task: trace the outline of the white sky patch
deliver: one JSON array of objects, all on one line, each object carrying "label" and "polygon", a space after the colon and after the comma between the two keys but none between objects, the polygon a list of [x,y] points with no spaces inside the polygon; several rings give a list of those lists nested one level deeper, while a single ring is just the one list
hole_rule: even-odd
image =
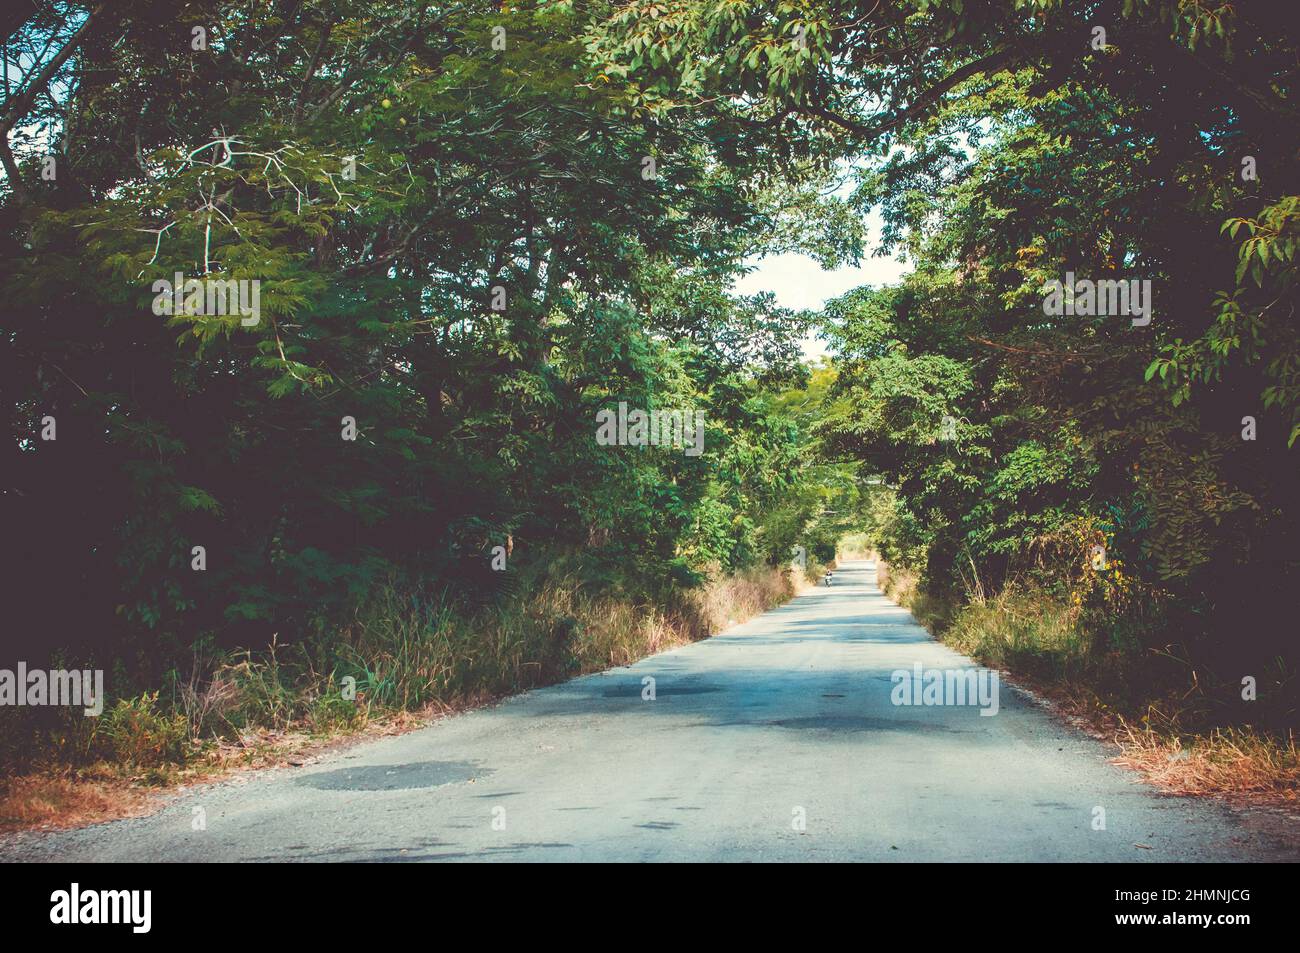
[{"label": "white sky patch", "polygon": [[[825,302],[863,285],[881,286],[898,282],[904,274],[912,270],[911,265],[888,258],[868,258],[859,266],[846,266],[826,271],[812,258],[802,254],[788,253],[750,261],[756,269],[735,282],[735,291],[741,294],[771,292],[779,305],[796,310],[819,310]],[[810,335],[801,343],[805,358],[816,358],[826,353],[825,342]]]}]

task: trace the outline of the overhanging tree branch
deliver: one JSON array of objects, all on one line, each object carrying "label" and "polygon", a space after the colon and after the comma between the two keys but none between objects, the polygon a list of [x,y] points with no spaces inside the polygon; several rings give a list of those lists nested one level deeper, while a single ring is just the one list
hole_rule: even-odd
[{"label": "overhanging tree branch", "polygon": [[974,61],[955,71],[939,83],[927,90],[911,104],[888,118],[871,125],[865,125],[835,112],[823,106],[805,105],[799,107],[801,112],[821,118],[833,123],[864,138],[874,138],[899,126],[919,116],[934,106],[947,92],[976,75],[996,73],[1004,69],[1013,56],[1012,50],[1002,49]]},{"label": "overhanging tree branch", "polygon": [[0,121],[0,134],[6,135],[13,127],[30,109],[40,91],[45,88],[53,77],[81,43],[97,16],[104,9],[101,4],[93,9],[82,24],[60,51],[22,91],[18,92],[8,110]]}]

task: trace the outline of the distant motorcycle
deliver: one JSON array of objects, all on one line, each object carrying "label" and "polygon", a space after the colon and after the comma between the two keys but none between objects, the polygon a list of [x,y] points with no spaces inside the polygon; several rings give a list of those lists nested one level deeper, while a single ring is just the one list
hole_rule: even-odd
[{"label": "distant motorcycle", "polygon": [[824,579],[824,583],[828,588],[832,583],[832,572],[828,570],[825,572]]}]

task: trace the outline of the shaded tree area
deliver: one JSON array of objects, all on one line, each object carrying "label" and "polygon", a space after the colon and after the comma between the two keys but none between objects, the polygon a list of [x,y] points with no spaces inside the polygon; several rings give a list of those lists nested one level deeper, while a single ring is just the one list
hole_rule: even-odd
[{"label": "shaded tree area", "polygon": [[[1196,693],[1205,724],[1246,720],[1274,728],[1294,727],[1297,701],[1295,611],[1300,397],[1296,264],[1300,143],[1294,92],[1300,41],[1293,4],[1204,0],[1060,0],[730,3],[657,4],[650,0],[622,7],[597,45],[611,70],[633,77],[650,112],[671,112],[704,101],[747,124],[748,135],[780,138],[854,169],[854,204],[883,211],[882,253],[905,253],[917,269],[895,287],[858,289],[830,303],[824,316],[837,370],[835,393],[817,427],[826,455],[856,461],[884,479],[869,517],[877,544],[890,564],[918,574],[930,594],[962,602],[1030,589],[1063,608],[1071,631],[1086,634],[1088,665],[1115,666],[1108,678],[1139,700]],[[1045,292],[1069,273],[1082,279],[1150,282],[1151,321],[1082,306],[1077,313],[1052,312]],[[1258,703],[1242,701],[1247,677],[1260,686]],[[1005,662],[1012,650],[1004,644],[990,654]]]},{"label": "shaded tree area", "polygon": [[[634,116],[625,87],[598,76],[581,38],[595,11],[554,3],[514,5],[326,2],[49,4],[8,21],[0,377],[9,433],[0,498],[6,530],[6,658],[117,666],[116,691],[151,686],[196,654],[295,641],[354,621],[378,589],[467,615],[553,577],[635,603],[662,605],[722,574],[785,562],[819,511],[805,452],[810,425],[782,411],[779,393],[807,378],[798,347],[808,320],[776,306],[771,297],[728,294],[745,257],[786,240],[771,155],[746,151],[739,120],[711,112]],[[703,412],[703,451],[596,444],[595,413],[623,402],[633,408]],[[257,281],[259,313],[159,313],[157,285],[185,280]],[[843,223],[815,230],[817,241],[851,255],[859,236]],[[817,181],[817,167],[778,156],[796,189]],[[508,568],[491,566],[500,546]]]},{"label": "shaded tree area", "polygon": [[[1074,655],[1046,652],[1045,674],[1064,679],[1086,665],[1142,702],[1196,694],[1197,725],[1247,721],[1272,729],[1295,725],[1300,361],[1295,310],[1300,131],[1293,95],[1300,39],[1288,2],[1206,0],[823,0],[482,4],[267,0],[255,3],[51,3],[7,18],[0,376],[11,429],[0,492],[6,528],[11,642],[20,656],[88,659],[123,670],[123,684],[148,688],[197,654],[339,635],[373,610],[373,594],[462,618],[555,582],[647,607],[667,605],[725,575],[786,562],[793,546],[826,560],[839,534],[865,528],[886,560],[949,606],[938,622],[959,627],[962,608],[1030,592],[1040,610],[1005,602],[1010,615],[1059,617]],[[798,249],[829,265],[858,261],[869,210],[883,213],[879,252],[907,256],[916,270],[896,286],[852,290],[813,316],[730,290],[751,256]],[[704,452],[597,444],[595,414],[616,406],[704,411]],[[158,313],[156,282],[182,280],[258,281],[261,314]],[[1048,287],[1071,276],[1149,288],[1149,312],[1050,306]],[[817,323],[836,356],[830,367],[801,363],[799,340]],[[562,613],[545,621],[564,639],[577,627]],[[1259,704],[1242,700],[1242,679],[1258,681]],[[510,570],[491,569],[493,547],[506,549]]]}]

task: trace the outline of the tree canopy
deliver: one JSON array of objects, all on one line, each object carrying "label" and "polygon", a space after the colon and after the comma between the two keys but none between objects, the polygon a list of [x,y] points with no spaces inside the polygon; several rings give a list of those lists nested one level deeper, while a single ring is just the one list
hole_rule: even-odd
[{"label": "tree canopy", "polygon": [[[538,0],[499,4],[267,0],[125,3],[51,2],[6,16],[0,370],[11,439],[0,493],[16,568],[6,579],[32,645],[117,658],[154,676],[203,640],[248,647],[348,616],[382,580],[474,605],[501,590],[486,555],[496,545],[537,566],[578,563],[592,586],[654,601],[716,573],[786,562],[795,545],[831,558],[838,534],[869,527],[886,559],[919,568],[934,587],[999,587],[1032,577],[1112,633],[1156,650],[1175,633],[1232,673],[1296,656],[1287,617],[1296,578],[1300,355],[1295,308],[1300,132],[1293,92],[1300,35],[1286,3],[1215,0],[779,0]],[[793,249],[832,265],[859,262],[869,241],[915,266],[897,286],[858,288],[807,314],[733,288],[754,257]],[[617,406],[705,412],[704,455],[667,447],[605,449],[594,440],[595,414]],[[259,315],[158,308],[158,286],[175,281],[258,282]],[[1045,289],[1069,276],[1147,290],[1148,322],[1093,307],[1050,309]],[[818,327],[835,358],[816,368],[801,359],[800,340]],[[864,232],[873,208],[884,217],[879,237]]]}]

